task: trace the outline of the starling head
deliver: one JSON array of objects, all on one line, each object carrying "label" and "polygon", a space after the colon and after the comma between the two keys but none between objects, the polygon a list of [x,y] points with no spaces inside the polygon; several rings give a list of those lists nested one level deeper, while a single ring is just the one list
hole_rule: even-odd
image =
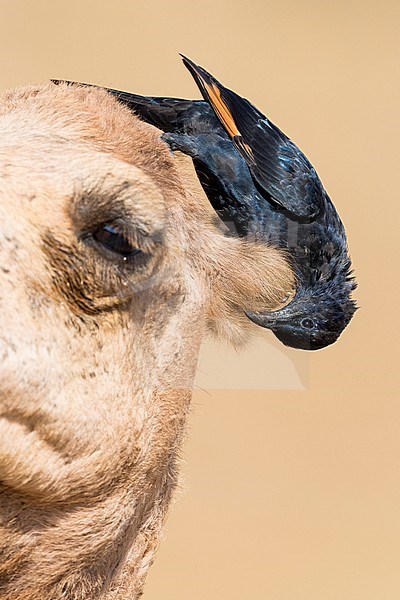
[{"label": "starling head", "polygon": [[246,312],[247,316],[258,325],[272,330],[278,339],[285,345],[299,349],[315,350],[323,348],[335,342],[350,321],[357,307],[355,301],[350,298],[350,294],[355,285],[353,279],[346,279],[341,281],[323,281],[308,288],[300,288],[291,302],[279,310],[267,313],[256,313]]}]

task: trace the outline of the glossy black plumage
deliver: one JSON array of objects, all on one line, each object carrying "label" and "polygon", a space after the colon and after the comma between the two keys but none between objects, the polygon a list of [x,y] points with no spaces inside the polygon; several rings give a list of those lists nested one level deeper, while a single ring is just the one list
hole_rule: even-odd
[{"label": "glossy black plumage", "polygon": [[137,113],[141,118],[164,131],[163,138],[173,150],[179,150],[191,156],[200,181],[215,210],[241,236],[248,236],[287,249],[297,277],[297,289],[294,299],[282,309],[267,313],[247,313],[250,319],[260,325],[271,329],[285,345],[305,349],[320,349],[334,342],[349,322],[355,310],[355,302],[349,297],[356,284],[350,274],[350,264],[344,227],[318,176],[309,161],[293,142],[248,101],[223,86],[205,70],[183,57],[184,62],[194,77],[205,99],[192,101],[173,98],[144,97],[115,90],[108,90]]},{"label": "glossy black plumage", "polygon": [[222,85],[206,71],[183,56],[184,65],[189,69],[206,101],[210,103],[221,123],[230,134],[233,143],[245,159],[248,166],[256,181],[273,199],[279,205],[299,217],[314,217],[320,210],[323,203],[324,190],[315,170],[302,152],[281,131],[247,100]]}]

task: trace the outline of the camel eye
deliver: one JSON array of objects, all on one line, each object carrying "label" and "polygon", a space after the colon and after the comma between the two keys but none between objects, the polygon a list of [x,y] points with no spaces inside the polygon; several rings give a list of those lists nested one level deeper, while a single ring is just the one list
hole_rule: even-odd
[{"label": "camel eye", "polygon": [[93,237],[97,242],[107,249],[122,256],[125,261],[132,257],[142,253],[142,251],[136,247],[132,245],[125,235],[122,234],[115,225],[108,224],[104,224],[97,230],[92,233]]},{"label": "camel eye", "polygon": [[312,319],[308,318],[304,318],[301,322],[301,326],[307,329],[312,329],[314,326],[314,322]]}]

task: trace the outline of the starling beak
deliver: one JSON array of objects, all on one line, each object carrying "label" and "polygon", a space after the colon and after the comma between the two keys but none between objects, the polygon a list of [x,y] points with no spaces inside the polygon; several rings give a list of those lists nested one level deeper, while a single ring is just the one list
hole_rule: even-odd
[{"label": "starling beak", "polygon": [[108,90],[142,119],[164,131],[162,137],[173,151],[178,150],[191,156],[197,175],[212,205],[222,219],[234,226],[235,234],[284,249],[288,254],[297,279],[297,288],[293,301],[275,312],[246,312],[247,316],[256,324],[269,329],[287,346],[311,350],[321,349],[335,342],[351,319],[357,307],[350,294],[356,286],[351,270],[344,227],[314,168],[298,147],[275,125],[247,100],[225,87],[204,69],[182,55],[184,63],[194,78],[205,100],[192,100],[140,96],[112,89]]},{"label": "starling beak", "polygon": [[282,309],[266,313],[255,313],[246,311],[246,315],[256,324],[271,330],[281,342],[288,346],[300,349],[315,350],[321,349],[334,343],[351,319],[356,309],[355,303],[348,297],[354,285],[352,282],[341,282],[339,287],[337,281],[332,283],[323,283],[316,285],[312,295],[305,289],[303,293],[298,292],[293,300]]}]

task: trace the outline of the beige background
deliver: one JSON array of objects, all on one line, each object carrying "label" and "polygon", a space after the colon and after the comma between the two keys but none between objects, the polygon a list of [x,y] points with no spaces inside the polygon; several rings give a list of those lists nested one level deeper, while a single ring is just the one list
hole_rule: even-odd
[{"label": "beige background", "polygon": [[[210,70],[225,83],[251,99],[302,147],[318,170],[345,223],[359,286],[356,296],[362,308],[337,345],[313,354],[280,349],[267,333],[250,360],[217,347],[203,350],[198,386],[234,389],[195,392],[188,444],[184,452],[185,491],[170,513],[166,539],[150,574],[144,598],[148,600],[393,600],[400,598],[400,412],[398,400],[398,228],[399,38],[400,4],[392,1],[269,1],[119,0],[109,1],[0,0],[0,83],[2,87],[57,77],[93,82],[142,93],[197,97],[196,88],[176,55],[180,50]],[[258,378],[253,386],[248,375],[251,368]],[[280,364],[287,366],[276,376]],[[261,387],[259,391],[240,388]]]}]

